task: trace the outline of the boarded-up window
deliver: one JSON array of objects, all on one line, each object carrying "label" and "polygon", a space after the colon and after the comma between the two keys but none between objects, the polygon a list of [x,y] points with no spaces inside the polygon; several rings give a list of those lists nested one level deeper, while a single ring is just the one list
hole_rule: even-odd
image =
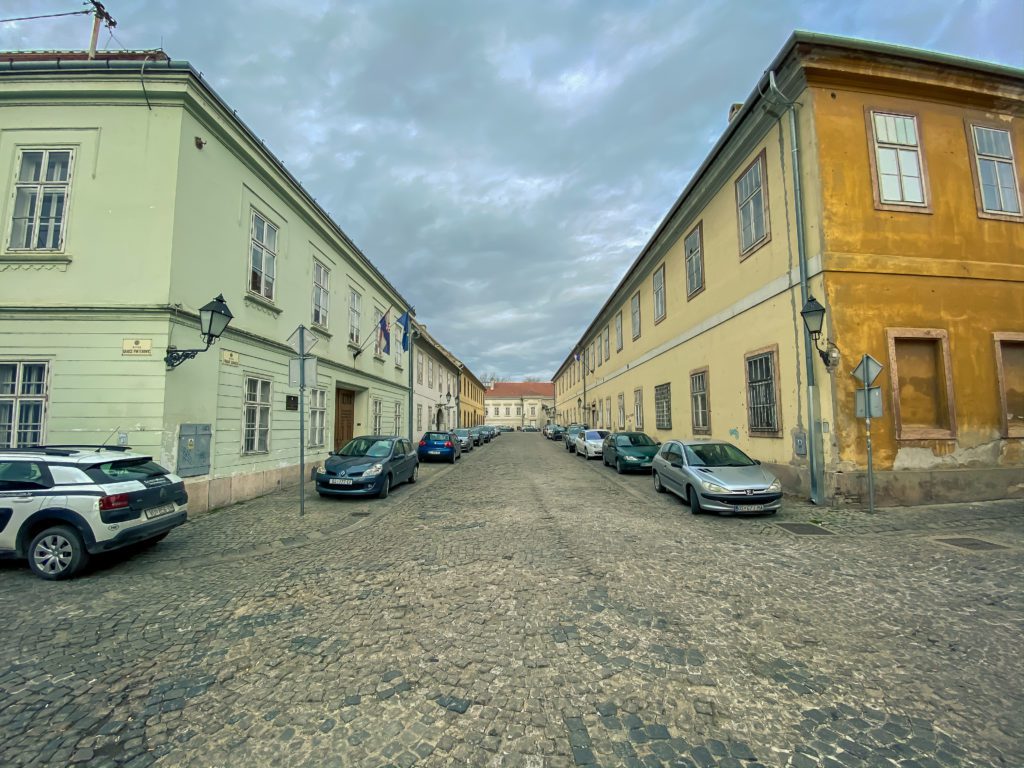
[{"label": "boarded-up window", "polygon": [[1014,333],[996,333],[996,349],[1003,427],[1003,434],[1007,437],[1024,437],[1024,334]]},{"label": "boarded-up window", "polygon": [[888,329],[892,381],[894,392],[894,407],[897,425],[897,436],[901,439],[940,439],[955,437],[955,424],[948,359],[948,338],[945,331],[926,329]]}]

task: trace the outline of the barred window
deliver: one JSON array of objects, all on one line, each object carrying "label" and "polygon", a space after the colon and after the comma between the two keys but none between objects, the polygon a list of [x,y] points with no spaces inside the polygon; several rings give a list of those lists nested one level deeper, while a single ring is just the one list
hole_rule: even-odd
[{"label": "barred window", "polygon": [[43,443],[43,420],[47,393],[47,362],[1,362],[0,367],[0,448],[29,447]]},{"label": "barred window", "polygon": [[776,365],[774,352],[765,352],[746,357],[748,413],[749,430],[752,435],[761,434],[776,435],[780,430],[777,410],[776,393]]},{"label": "barred window", "polygon": [[644,425],[643,410],[643,402],[642,389],[638,388],[634,390],[634,419],[635,429],[642,430]]},{"label": "barred window", "polygon": [[655,387],[655,403],[656,429],[672,429],[671,416],[671,383],[666,383]]},{"label": "barred window", "polygon": [[710,427],[708,391],[708,368],[690,374],[692,422],[692,429],[695,434],[706,434],[710,432]]},{"label": "barred window", "polygon": [[312,388],[310,392],[310,410],[309,447],[323,446],[325,442],[326,404],[326,389]]},{"label": "barred window", "polygon": [[254,377],[245,377],[245,399],[243,409],[243,453],[269,453],[269,437],[271,406],[271,381]]}]

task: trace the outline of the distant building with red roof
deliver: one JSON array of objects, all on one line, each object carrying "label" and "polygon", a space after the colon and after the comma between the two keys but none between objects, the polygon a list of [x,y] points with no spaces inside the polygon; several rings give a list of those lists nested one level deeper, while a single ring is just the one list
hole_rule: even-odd
[{"label": "distant building with red roof", "polygon": [[489,425],[511,427],[516,430],[525,427],[541,427],[554,421],[554,384],[550,382],[493,382],[484,394],[485,423]]}]

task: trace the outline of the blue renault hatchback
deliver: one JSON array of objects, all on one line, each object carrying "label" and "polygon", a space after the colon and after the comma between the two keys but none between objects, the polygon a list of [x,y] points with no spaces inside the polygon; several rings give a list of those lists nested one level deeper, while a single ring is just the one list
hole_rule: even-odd
[{"label": "blue renault hatchback", "polygon": [[386,499],[392,487],[406,481],[413,484],[418,479],[419,461],[410,440],[392,436],[361,436],[352,440],[337,452],[330,455],[321,467],[317,467],[315,475],[316,489],[320,496],[375,496]]},{"label": "blue renault hatchback", "polygon": [[429,431],[424,433],[419,443],[417,452],[420,461],[441,460],[453,463],[461,456],[461,447],[459,439],[452,432],[436,431]]}]

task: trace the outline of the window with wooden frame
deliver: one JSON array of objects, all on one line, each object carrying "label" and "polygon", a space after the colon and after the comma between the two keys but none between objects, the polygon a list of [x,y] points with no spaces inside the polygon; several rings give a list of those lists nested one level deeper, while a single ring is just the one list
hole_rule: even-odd
[{"label": "window with wooden frame", "polygon": [[69,148],[34,149],[22,149],[17,159],[18,174],[15,180],[11,225],[8,247],[10,251],[58,251],[63,248],[66,229],[66,216],[70,190],[73,151]]},{"label": "window with wooden frame", "polygon": [[671,383],[660,384],[655,386],[655,414],[656,420],[655,425],[658,430],[668,430],[672,428],[671,411]]},{"label": "window with wooden frame", "polygon": [[665,318],[666,312],[665,275],[665,265],[663,264],[653,273],[653,291],[654,313],[654,319],[655,325]]},{"label": "window with wooden frame", "polygon": [[1020,185],[1016,169],[1010,132],[1004,128],[970,121],[966,121],[967,136],[973,157],[971,167],[979,216],[986,218],[1020,221],[1022,217]]},{"label": "window with wooden frame", "polygon": [[686,281],[687,301],[704,290],[703,232],[701,221],[696,226],[684,239],[684,245],[686,272]]},{"label": "window with wooden frame", "polygon": [[616,315],[615,320],[616,342],[616,351],[622,351],[624,343],[623,338],[623,315],[621,309]]},{"label": "window with wooden frame", "polygon": [[1024,333],[1012,332],[996,332],[994,337],[997,374],[1002,420],[1002,435],[1007,438],[1017,438],[1024,437]]},{"label": "window with wooden frame", "polygon": [[780,385],[778,375],[778,346],[775,345],[747,353],[744,358],[747,396],[748,428],[751,437],[782,437],[781,415],[779,411],[780,393]]},{"label": "window with wooden frame", "polygon": [[250,272],[249,291],[273,302],[275,294],[275,283],[278,228],[253,209],[251,213],[250,251]]},{"label": "window with wooden frame", "polygon": [[634,390],[634,426],[636,430],[642,430],[644,426],[643,397],[642,387]]},{"label": "window with wooden frame", "polygon": [[692,414],[692,430],[694,434],[710,434],[709,379],[709,371],[708,366],[691,372],[690,377],[691,410]]},{"label": "window with wooden frame", "polygon": [[769,219],[766,168],[766,151],[762,150],[735,182],[738,213],[738,222],[741,259],[745,258],[769,241],[771,236]]},{"label": "window with wooden frame", "polygon": [[245,377],[244,384],[243,427],[243,453],[269,453],[269,437],[271,410],[271,381],[256,377]]},{"label": "window with wooden frame", "polygon": [[896,210],[914,212],[931,212],[927,191],[927,177],[917,116],[912,114],[904,114],[867,110],[868,133],[871,143],[869,156],[873,182],[874,207],[881,210]]},{"label": "window with wooden frame", "polygon": [[886,332],[897,439],[904,440],[937,439],[954,439],[957,432],[950,360],[948,332],[942,329],[888,328]]},{"label": "window with wooden frame", "polygon": [[640,295],[639,290],[631,299],[631,321],[632,339],[635,340],[640,337],[641,331],[641,318]]}]

